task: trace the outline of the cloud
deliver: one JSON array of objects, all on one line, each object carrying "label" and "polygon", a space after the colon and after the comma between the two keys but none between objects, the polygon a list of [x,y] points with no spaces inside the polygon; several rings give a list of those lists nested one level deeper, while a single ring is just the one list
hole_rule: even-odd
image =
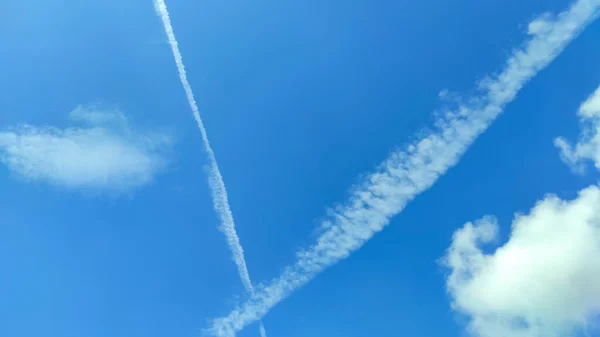
[{"label": "cloud", "polygon": [[595,162],[595,167],[600,170],[600,86],[581,106],[578,111],[578,115],[583,126],[583,131],[577,143],[573,146],[562,137],[557,138],[554,143],[560,150],[561,159],[570,166],[575,172],[584,173],[584,160],[591,160]]},{"label": "cloud", "polygon": [[118,110],[103,110],[97,107],[85,107],[81,106],[71,112],[70,119],[75,122],[83,122],[86,126],[77,126],[64,129],[48,126],[21,125],[8,130],[0,131],[0,161],[26,181],[33,182],[42,182],[66,188],[121,191],[128,190],[145,185],[153,181],[154,177],[165,167],[166,162],[161,153],[171,144],[169,138],[163,134],[135,132],[127,128],[127,119]]},{"label": "cloud", "polygon": [[597,18],[600,12],[600,0],[578,0],[567,10],[557,16],[546,14],[535,21],[540,28],[529,29],[531,38],[523,47],[514,51],[499,74],[488,78],[480,83],[478,94],[466,100],[453,111],[444,111],[444,116],[437,121],[435,130],[424,135],[401,151],[394,152],[372,173],[365,177],[361,183],[351,191],[349,201],[329,211],[329,216],[322,224],[322,233],[313,245],[297,252],[295,263],[284,269],[281,275],[266,284],[259,285],[249,300],[242,303],[226,316],[214,319],[206,332],[218,336],[231,336],[249,324],[265,316],[268,311],[292,293],[307,283],[325,269],[346,258],[389,224],[391,218],[403,210],[410,201],[433,185],[439,177],[456,164],[465,151],[502,111],[505,105],[513,100],[524,85],[555,58],[587,25]]},{"label": "cloud", "polygon": [[576,199],[567,202],[551,195],[542,200],[526,215],[517,215],[512,225],[512,232],[509,241],[489,254],[485,254],[480,246],[497,240],[498,226],[494,218],[488,216],[474,223],[468,223],[454,234],[452,244],[445,258],[445,263],[451,271],[446,283],[452,302],[453,309],[468,316],[470,320],[468,330],[475,335],[482,337],[542,337],[567,336],[590,327],[600,311],[600,206],[600,189],[595,185],[581,191]]},{"label": "cloud", "polygon": [[[206,129],[201,118],[197,104],[190,84],[187,78],[187,74],[178,42],[175,35],[171,22],[167,6],[164,0],[155,0],[154,3],[156,12],[161,19],[169,42],[181,82],[194,117],[200,132],[204,145],[204,149],[208,156],[209,162],[208,166],[209,178],[209,186],[211,190],[214,208],[219,217],[221,223],[219,228],[224,234],[232,254],[233,260],[237,267],[240,279],[245,289],[250,295],[254,294],[254,290],[247,267],[243,250],[236,229],[231,209],[229,204],[227,192],[214,152],[209,141]],[[262,337],[266,337],[266,331],[261,321],[259,328]]]},{"label": "cloud", "polygon": [[547,12],[539,16],[535,19],[530,22],[528,26],[528,35],[542,35],[548,33],[552,29],[553,23],[553,18],[552,13]]},{"label": "cloud", "polygon": [[79,106],[70,113],[69,116],[71,120],[93,126],[102,125],[116,126],[123,129],[127,128],[127,119],[121,112],[116,109],[107,112],[107,110],[100,106],[91,105],[87,106]]}]

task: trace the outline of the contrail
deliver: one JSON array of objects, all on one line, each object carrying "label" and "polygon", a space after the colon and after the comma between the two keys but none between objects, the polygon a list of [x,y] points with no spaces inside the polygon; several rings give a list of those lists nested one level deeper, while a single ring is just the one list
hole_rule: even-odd
[{"label": "contrail", "polygon": [[514,50],[499,74],[489,77],[478,84],[478,93],[452,110],[446,109],[442,118],[437,121],[435,129],[407,146],[404,150],[395,152],[351,191],[349,200],[344,204],[332,209],[327,220],[322,223],[322,233],[315,244],[297,252],[295,263],[285,268],[281,275],[267,284],[260,285],[250,299],[240,305],[227,316],[215,319],[206,332],[217,336],[230,337],[250,323],[260,319],[272,308],[299,288],[303,286],[325,269],[346,258],[389,224],[391,218],[403,210],[410,201],[433,185],[439,177],[456,164],[467,149],[488,127],[503,110],[506,104],[514,100],[519,90],[541,70],[551,63],[583,29],[597,18],[600,12],[600,0],[578,0],[567,10],[556,16],[546,14],[532,21],[528,27],[529,39],[522,47]]},{"label": "contrail", "polygon": [[[253,295],[254,291],[246,264],[243,249],[240,243],[235,227],[233,216],[229,205],[227,193],[222,176],[219,169],[214,152],[208,139],[207,133],[202,120],[200,116],[198,107],[190,84],[188,81],[186,71],[174,32],[167,7],[164,0],[154,0],[156,13],[161,17],[175,61],[181,83],[184,89],[190,107],[199,129],[209,161],[209,184],[211,191],[214,208],[219,217],[220,223],[219,229],[225,234],[228,244],[232,252],[233,259],[237,266],[239,275],[244,287],[249,294]],[[266,337],[266,333],[261,321],[260,326],[261,337]]]}]

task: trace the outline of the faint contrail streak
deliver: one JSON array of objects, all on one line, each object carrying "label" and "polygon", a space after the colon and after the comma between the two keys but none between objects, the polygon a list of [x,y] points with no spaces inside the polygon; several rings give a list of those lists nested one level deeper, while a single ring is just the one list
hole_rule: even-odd
[{"label": "faint contrail streak", "polygon": [[521,88],[556,58],[577,35],[600,15],[600,0],[578,0],[567,10],[556,16],[544,15],[531,22],[528,27],[529,40],[521,47],[512,52],[501,72],[479,83],[477,94],[451,110],[447,109],[437,121],[435,130],[420,137],[402,150],[392,153],[375,171],[364,178],[358,186],[351,190],[350,197],[345,203],[331,210],[329,218],[321,224],[323,231],[314,244],[296,252],[296,261],[284,269],[280,275],[268,283],[257,287],[254,295],[225,316],[215,319],[207,332],[223,337],[229,337],[249,324],[263,317],[276,305],[327,268],[346,258],[389,224],[392,217],[402,211],[413,199],[433,185],[437,179],[458,163],[460,159],[477,137],[487,129],[508,103],[514,100]]},{"label": "faint contrail streak", "polygon": [[[225,234],[228,244],[232,252],[233,259],[237,266],[238,272],[244,287],[249,294],[253,295],[254,291],[246,264],[243,249],[240,243],[235,227],[233,216],[229,205],[227,193],[222,176],[219,169],[214,152],[208,139],[207,133],[202,120],[200,116],[198,107],[190,84],[187,78],[186,71],[171,22],[166,4],[164,0],[155,0],[154,2],[156,11],[162,20],[175,61],[181,83],[184,89],[190,107],[199,129],[209,161],[209,185],[211,190],[214,208],[219,217],[220,223],[219,229]],[[261,321],[260,326],[261,337],[267,337]]]}]

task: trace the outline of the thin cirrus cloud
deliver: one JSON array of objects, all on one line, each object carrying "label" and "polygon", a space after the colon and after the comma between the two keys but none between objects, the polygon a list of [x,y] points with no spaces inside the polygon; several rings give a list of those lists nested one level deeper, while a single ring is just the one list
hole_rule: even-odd
[{"label": "thin cirrus cloud", "polygon": [[575,200],[564,200],[552,195],[545,197],[527,215],[517,215],[511,226],[512,232],[508,241],[492,253],[486,255],[480,246],[497,240],[498,226],[495,217],[486,217],[474,223],[468,223],[454,234],[451,246],[443,260],[451,272],[446,281],[447,289],[452,301],[452,309],[469,317],[468,330],[477,337],[502,337],[506,336],[527,337],[552,337],[576,335],[580,332],[594,329],[594,320],[600,312],[600,214],[600,187],[593,185],[582,190]]},{"label": "thin cirrus cloud", "polygon": [[331,210],[328,219],[322,223],[323,232],[312,246],[297,252],[296,262],[283,270],[282,274],[268,283],[259,285],[250,299],[242,303],[226,316],[214,319],[206,332],[218,336],[231,336],[249,324],[265,316],[269,310],[330,266],[347,257],[390,223],[391,218],[398,213],[415,197],[433,185],[438,178],[457,163],[464,152],[501,112],[506,104],[514,100],[519,90],[540,71],[559,55],[562,51],[585,27],[596,19],[600,13],[600,0],[578,0],[570,8],[556,16],[545,14],[532,21],[527,28],[530,38],[523,46],[512,53],[501,72],[479,83],[479,93],[452,111],[448,110],[436,124],[436,130],[424,136],[401,151],[395,152],[382,163],[375,172],[367,176],[362,183],[353,189],[347,202]]},{"label": "thin cirrus cloud", "polygon": [[47,126],[20,125],[0,132],[0,161],[26,182],[40,182],[71,189],[106,190],[120,192],[137,188],[150,183],[166,166],[165,152],[170,146],[171,142],[168,136],[159,133],[135,131],[129,128],[127,118],[117,110],[80,106],[69,114],[71,121],[80,125],[62,129],[57,127]]},{"label": "thin cirrus cloud", "polygon": [[[168,39],[179,75],[180,81],[184,89],[187,99],[195,120],[200,131],[206,154],[207,153],[209,161],[208,166],[208,174],[209,186],[211,190],[214,208],[220,220],[220,224],[219,228],[224,234],[232,254],[233,260],[237,267],[239,276],[245,289],[250,295],[254,295],[254,290],[247,267],[243,250],[235,226],[233,215],[229,204],[227,192],[214,152],[209,141],[206,129],[202,120],[200,114],[191,86],[187,78],[187,74],[180,49],[172,26],[168,9],[164,0],[155,0],[154,3],[156,12],[161,19]],[[259,330],[262,337],[266,337],[266,331],[261,321],[260,323]]]},{"label": "thin cirrus cloud", "polygon": [[560,137],[555,140],[555,144],[559,149],[562,160],[570,166],[575,172],[584,172],[584,167],[583,162],[586,160],[591,160],[595,162],[595,167],[600,170],[600,86],[584,103],[583,101],[578,111],[578,115],[581,121],[583,127],[583,131],[578,141],[574,146],[567,142],[564,138]]}]

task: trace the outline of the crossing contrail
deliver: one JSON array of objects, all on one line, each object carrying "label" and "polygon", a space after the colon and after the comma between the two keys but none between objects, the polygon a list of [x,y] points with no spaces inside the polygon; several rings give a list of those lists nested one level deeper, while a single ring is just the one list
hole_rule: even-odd
[{"label": "crossing contrail", "polygon": [[351,253],[360,248],[378,232],[388,226],[393,216],[399,213],[418,195],[428,189],[448,170],[457,164],[462,156],[479,135],[483,133],[503,110],[506,105],[515,99],[521,88],[554,60],[579,33],[600,15],[600,0],[577,0],[569,9],[555,16],[547,14],[532,21],[527,28],[530,38],[521,48],[515,49],[506,62],[501,72],[480,82],[477,94],[451,111],[444,111],[445,115],[437,121],[435,130],[420,137],[415,142],[408,144],[404,150],[392,153],[375,171],[364,178],[360,184],[351,190],[350,197],[346,202],[331,210],[330,217],[322,223],[323,232],[313,245],[296,252],[296,261],[284,269],[280,275],[268,283],[259,286],[250,299],[238,306],[226,316],[214,319],[208,333],[221,337],[230,337],[247,325],[262,318],[276,305],[329,267],[348,257]]},{"label": "crossing contrail", "polygon": [[[204,145],[204,149],[208,156],[208,178],[211,191],[214,208],[220,220],[220,224],[219,228],[224,234],[232,253],[233,260],[237,266],[239,275],[244,287],[249,294],[253,295],[254,291],[246,264],[243,249],[240,243],[235,227],[233,216],[229,205],[227,193],[223,179],[213,150],[211,146],[190,84],[188,81],[186,71],[174,32],[167,7],[164,0],[154,0],[156,13],[161,17],[175,61],[181,83],[184,89],[188,102],[201,134]],[[260,332],[262,337],[266,337],[266,333],[261,321],[260,326]]]}]

